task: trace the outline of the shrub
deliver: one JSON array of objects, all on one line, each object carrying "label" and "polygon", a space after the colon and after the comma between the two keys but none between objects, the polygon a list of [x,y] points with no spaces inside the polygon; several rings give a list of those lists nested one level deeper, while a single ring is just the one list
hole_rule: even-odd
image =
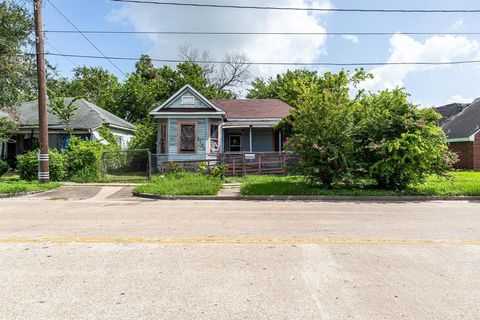
[{"label": "shrub", "polygon": [[105,147],[97,141],[91,141],[81,140],[73,136],[64,152],[66,157],[68,175],[70,179],[77,180],[84,182],[93,181],[98,179],[101,177],[102,169],[101,157]]},{"label": "shrub", "polygon": [[[22,179],[29,181],[33,181],[38,179],[38,151],[30,151],[30,152],[17,156],[19,174]],[[55,150],[49,151],[49,161],[50,181],[63,181],[66,177],[66,163],[65,156],[60,152]]]},{"label": "shrub", "polygon": [[167,162],[165,165],[166,172],[169,173],[176,173],[183,172],[185,171],[183,167],[179,164],[175,162]]},{"label": "shrub", "polygon": [[220,165],[216,165],[210,170],[209,175],[216,178],[221,178],[221,179],[225,178],[225,176],[228,170],[228,165],[226,164],[218,164]]},{"label": "shrub", "polygon": [[417,184],[423,182],[430,174],[445,175],[455,160],[455,155],[448,150],[445,136],[443,130],[437,125],[440,117],[436,112],[430,109],[421,109],[407,101],[408,95],[401,88],[391,91],[383,91],[377,94],[372,94],[363,98],[359,107],[356,111],[356,123],[353,138],[355,142],[357,159],[366,174],[376,181],[377,185],[383,188],[394,189],[404,189],[410,184]]},{"label": "shrub", "polygon": [[9,166],[5,161],[1,160],[0,161],[0,177],[2,176],[9,171],[10,167]]},{"label": "shrub", "polygon": [[139,149],[149,149],[152,153],[156,153],[157,134],[157,130],[156,123],[154,119],[148,119],[136,124],[136,129],[135,133],[133,137],[129,143],[128,148],[132,150]]}]

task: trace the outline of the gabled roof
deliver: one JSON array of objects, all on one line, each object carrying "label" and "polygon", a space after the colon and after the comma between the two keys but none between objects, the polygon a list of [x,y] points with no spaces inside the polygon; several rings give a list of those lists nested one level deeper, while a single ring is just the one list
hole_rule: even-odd
[{"label": "gabled roof", "polygon": [[231,100],[212,100],[212,102],[220,108],[225,111],[228,120],[237,119],[280,119],[288,116],[292,109],[292,107],[278,99],[235,99]]},{"label": "gabled roof", "polygon": [[442,115],[442,119],[440,121],[440,125],[442,125],[448,121],[453,117],[459,113],[470,104],[467,103],[452,103],[450,104],[438,107],[435,108],[436,111]]},{"label": "gabled roof", "polygon": [[480,98],[474,101],[473,103],[466,107],[461,112],[454,116],[442,126],[448,140],[467,141],[473,141],[473,137],[476,133],[480,131]]},{"label": "gabled roof", "polygon": [[[135,126],[115,115],[83,99],[79,99],[72,103],[77,109],[70,124],[72,129],[93,130],[103,125],[107,125],[131,131],[135,130]],[[18,120],[20,127],[37,127],[39,122],[38,119],[38,103],[37,99],[32,101],[24,102],[15,108],[13,112],[16,119]],[[48,112],[48,127],[51,129],[63,129],[64,127],[58,117]],[[65,103],[69,104],[73,98],[65,98]]]},{"label": "gabled roof", "polygon": [[165,110],[171,105],[171,103],[184,94],[189,91],[192,94],[207,106],[207,108],[211,108],[213,110],[206,110],[208,111],[202,110],[206,108],[200,108],[194,111],[191,110],[187,111],[188,108],[182,108],[182,110],[176,112],[216,112],[224,114],[224,111],[219,108],[215,105],[209,100],[191,86],[191,85],[187,84],[180,89],[168,99],[161,105],[150,112],[150,115],[154,115],[165,112],[170,112]]}]

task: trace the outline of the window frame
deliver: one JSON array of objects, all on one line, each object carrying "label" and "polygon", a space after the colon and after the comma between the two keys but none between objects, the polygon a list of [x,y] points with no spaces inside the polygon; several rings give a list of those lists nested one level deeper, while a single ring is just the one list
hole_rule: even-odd
[{"label": "window frame", "polygon": [[[177,149],[177,153],[180,154],[196,154],[198,149],[197,147],[198,141],[197,143],[198,137],[198,123],[195,121],[178,121],[177,126],[178,126]],[[193,125],[194,127],[194,151],[182,151],[181,148],[181,131],[182,125]]]},{"label": "window frame", "polygon": [[[195,105],[195,96],[186,94],[181,96],[181,105]],[[187,102],[184,100],[188,100],[186,99],[190,100],[191,98],[191,102]]]},{"label": "window frame", "polygon": [[[209,123],[208,139],[208,153],[211,154],[217,154],[221,153],[221,126],[220,122],[211,122]],[[212,135],[211,137],[212,131],[212,127],[217,127],[217,138],[215,139],[217,143],[218,147],[218,150],[216,151],[212,151]]]},{"label": "window frame", "polygon": [[[167,154],[168,152],[168,124],[166,123],[160,123],[159,126],[159,140],[158,153],[161,154]],[[163,146],[162,143],[162,139],[163,141]],[[164,132],[161,131],[164,130]]]},{"label": "window frame", "polygon": [[[231,134],[228,136],[229,142],[229,152],[243,152],[241,151],[242,147],[242,141],[243,137],[242,134]],[[239,150],[237,151],[232,151],[231,148],[232,150],[231,138],[233,137],[239,137],[240,144],[239,145]]]}]

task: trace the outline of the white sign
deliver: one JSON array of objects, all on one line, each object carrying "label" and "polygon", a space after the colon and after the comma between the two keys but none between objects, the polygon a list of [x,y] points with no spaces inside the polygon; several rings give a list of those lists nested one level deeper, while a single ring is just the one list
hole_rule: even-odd
[{"label": "white sign", "polygon": [[255,160],[255,154],[251,153],[253,154],[245,154],[245,160]]}]

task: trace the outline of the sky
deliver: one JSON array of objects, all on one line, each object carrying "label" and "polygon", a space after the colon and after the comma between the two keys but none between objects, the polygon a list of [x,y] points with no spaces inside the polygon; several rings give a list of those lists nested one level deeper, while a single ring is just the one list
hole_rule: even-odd
[{"label": "sky", "polygon": [[[318,13],[303,11],[248,10],[164,6],[148,4],[131,4],[102,0],[49,0],[59,9],[81,30],[160,31],[334,32],[391,32],[396,34],[384,36],[339,36],[245,35],[209,36],[187,35],[163,35],[87,34],[88,38],[108,56],[138,57],[142,54],[149,54],[152,58],[167,59],[179,59],[179,47],[187,44],[201,51],[208,50],[212,56],[220,60],[227,53],[243,52],[251,62],[337,62],[341,63],[422,61],[443,62],[463,60],[480,60],[480,35],[406,35],[401,32],[480,32],[480,13],[414,13],[405,14],[393,13],[344,13],[340,12]],[[376,77],[362,84],[363,89],[374,91],[398,87],[404,87],[411,95],[411,101],[423,107],[438,106],[453,102],[470,102],[480,96],[480,63],[476,64],[441,66],[378,66],[365,68]],[[409,9],[480,9],[479,0],[401,0],[395,1],[373,0],[302,0],[177,0],[184,2],[297,7]],[[83,65],[104,67],[123,80],[125,74],[134,70],[135,61],[114,61],[122,73],[104,59],[68,58],[50,56],[49,61],[57,66],[62,75],[70,77],[73,67]],[[78,34],[47,33],[46,50],[54,53],[98,55],[94,47]],[[73,30],[72,26],[45,1],[44,22],[46,30]],[[251,66],[252,76],[267,78],[295,67],[277,66]],[[321,72],[329,71],[338,72],[341,67],[308,67]]]}]

